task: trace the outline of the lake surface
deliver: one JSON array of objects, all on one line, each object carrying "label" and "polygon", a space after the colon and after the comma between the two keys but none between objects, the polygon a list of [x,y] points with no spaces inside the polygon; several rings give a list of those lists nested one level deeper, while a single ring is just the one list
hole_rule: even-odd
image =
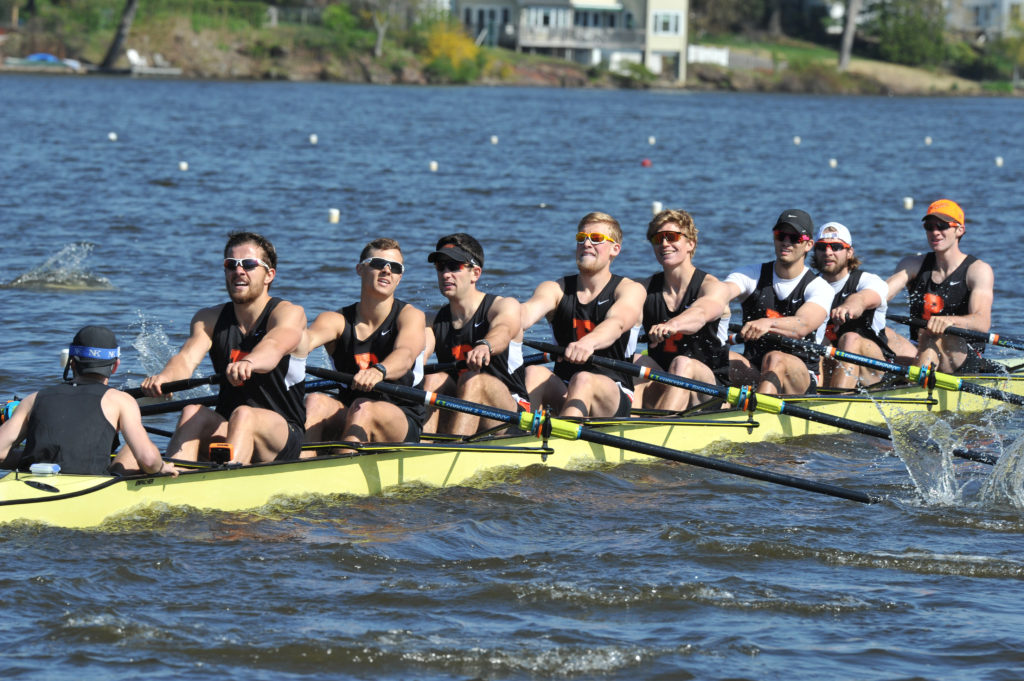
[{"label": "lake surface", "polygon": [[[0,665],[6,678],[379,679],[1018,679],[1024,676],[1024,492],[1020,490],[1022,418],[1012,409],[996,408],[969,423],[948,418],[923,428],[1009,457],[1002,467],[925,464],[916,485],[890,447],[860,436],[815,437],[742,450],[742,462],[888,496],[885,504],[866,506],[666,463],[502,471],[473,486],[437,490],[411,486],[369,498],[298,498],[236,515],[150,508],[86,533],[28,525],[0,527],[0,567],[7,648]],[[223,301],[222,249],[227,231],[243,228],[265,233],[280,251],[276,294],[305,306],[309,316],[356,300],[355,259],[364,243],[381,235],[399,239],[410,266],[399,295],[426,310],[442,304],[426,255],[442,234],[468,230],[486,246],[485,289],[526,299],[537,282],[573,271],[573,231],[581,215],[599,209],[620,219],[626,236],[616,272],[643,277],[657,267],[643,234],[654,202],[691,211],[701,232],[696,264],[722,277],[737,266],[773,258],[770,228],[783,208],[805,208],[818,224],[833,219],[849,226],[866,269],[887,277],[901,256],[928,248],[919,220],[932,199],[953,197],[967,212],[963,248],[996,269],[995,331],[1024,335],[1024,277],[1016,261],[1024,220],[1024,101],[1011,99],[869,98],[485,88],[384,88],[331,84],[231,83],[8,76],[0,79],[1,285],[0,398],[23,395],[59,378],[58,354],[81,325],[104,322],[118,333],[124,356],[115,383],[133,383],[158,370],[184,339],[194,310]]]}]

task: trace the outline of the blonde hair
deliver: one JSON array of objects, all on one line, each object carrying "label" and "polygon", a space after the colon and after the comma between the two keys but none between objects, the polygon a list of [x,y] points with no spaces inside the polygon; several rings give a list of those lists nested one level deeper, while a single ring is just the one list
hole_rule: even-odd
[{"label": "blonde hair", "polygon": [[694,252],[695,252],[698,239],[698,231],[695,225],[692,217],[688,212],[681,210],[666,209],[655,215],[648,225],[646,238],[649,240],[667,223],[675,223],[679,228],[684,237],[692,241],[694,245]]},{"label": "blonde hair", "polygon": [[617,243],[622,244],[622,232],[619,222],[611,216],[602,212],[591,212],[584,216],[578,224],[577,231],[583,231],[587,225],[598,223],[606,223],[611,227],[609,236],[612,236]]}]

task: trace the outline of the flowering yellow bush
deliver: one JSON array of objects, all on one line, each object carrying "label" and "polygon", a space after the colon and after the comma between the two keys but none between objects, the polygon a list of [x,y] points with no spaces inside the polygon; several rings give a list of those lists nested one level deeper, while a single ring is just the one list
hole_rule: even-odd
[{"label": "flowering yellow bush", "polygon": [[438,23],[430,28],[427,39],[427,52],[431,61],[441,58],[447,58],[452,65],[459,65],[466,61],[476,63],[480,49],[471,38],[466,35],[460,27],[442,23]]}]

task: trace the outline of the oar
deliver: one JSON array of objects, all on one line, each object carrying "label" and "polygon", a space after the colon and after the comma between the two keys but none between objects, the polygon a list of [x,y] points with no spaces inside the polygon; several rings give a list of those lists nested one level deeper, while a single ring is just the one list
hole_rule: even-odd
[{"label": "oar", "polygon": [[960,391],[987,397],[1020,406],[1024,404],[1024,396],[998,389],[967,381],[953,375],[935,371],[931,368],[916,366],[906,366],[844,351],[832,346],[820,345],[806,339],[795,339],[770,333],[772,342],[787,347],[806,351],[838,360],[902,375],[924,387],[936,387],[951,391]]},{"label": "oar", "polygon": [[[985,332],[957,327],[950,327],[944,330],[943,334],[961,337],[967,339],[979,341],[990,344],[1024,351],[1024,339],[1009,337],[1004,337],[999,334]],[[902,324],[921,329],[927,327],[927,321],[903,315],[897,315],[889,314],[886,319]]]},{"label": "oar", "polygon": [[[806,420],[885,439],[890,439],[889,430],[880,427],[816,411],[790,403],[783,399],[754,392],[750,386],[738,387],[725,387],[682,377],[671,373],[657,371],[643,366],[619,360],[593,355],[589,360],[592,364],[680,388],[720,398],[730,404],[748,411],[755,410],[788,415]],[[551,344],[524,340],[525,345],[556,355],[561,355],[565,349]]]},{"label": "oar", "polygon": [[[141,406],[140,411],[143,416],[155,415],[175,412],[191,404],[199,404],[209,406],[215,404],[218,399],[218,395],[206,395],[198,397],[168,402],[162,402]],[[304,384],[306,392],[330,390],[339,387],[339,382],[326,380],[305,381]]]},{"label": "oar", "polygon": [[[217,373],[203,377],[199,377],[186,379],[164,383],[161,387],[161,392],[166,395],[172,393],[190,389],[204,385],[216,383],[221,379]],[[136,398],[145,397],[142,387],[136,387],[124,391],[129,395]]]},{"label": "oar", "polygon": [[[424,365],[422,373],[427,374],[452,371],[464,369],[467,366],[465,360],[459,360],[452,362],[437,362]],[[523,366],[528,366],[547,363],[552,359],[545,353],[537,353],[523,357]]]},{"label": "oar", "polygon": [[[553,435],[564,439],[585,441],[745,477],[863,503],[873,503],[881,501],[879,497],[829,484],[776,473],[659,446],[601,432],[570,421],[549,417],[543,412],[512,412],[388,382],[382,380],[373,388],[377,392],[409,401],[466,413],[510,424],[535,435]],[[353,375],[320,368],[307,367],[307,373],[325,379],[350,382]]]},{"label": "oar", "polygon": [[[686,378],[623,361],[593,355],[589,361],[593,364],[672,386],[718,397],[732,405],[750,411],[757,410],[786,415],[888,440],[892,439],[888,429],[841,417],[815,411],[792,403],[780,398],[754,392],[751,387],[724,387]],[[997,457],[990,455],[957,448],[952,451],[957,457],[992,465],[996,463]],[[549,344],[531,341],[523,341],[526,345],[554,354],[561,354],[562,348]]]}]

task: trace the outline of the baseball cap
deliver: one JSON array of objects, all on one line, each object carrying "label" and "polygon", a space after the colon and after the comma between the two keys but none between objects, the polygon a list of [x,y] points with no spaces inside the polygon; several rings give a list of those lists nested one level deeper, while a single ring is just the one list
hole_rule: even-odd
[{"label": "baseball cap", "polygon": [[964,218],[964,213],[962,209],[956,202],[946,199],[940,199],[929,205],[927,213],[922,219],[922,222],[929,217],[934,216],[948,223],[955,223],[962,226],[965,225]]},{"label": "baseball cap", "polygon": [[826,242],[837,241],[842,242],[848,246],[853,246],[851,234],[847,227],[837,222],[827,222],[820,227],[817,235],[816,242]]},{"label": "baseball cap", "polygon": [[805,236],[810,240],[813,236],[814,226],[811,217],[807,212],[796,209],[788,209],[780,214],[773,229],[778,229],[784,226],[792,227],[799,234]]},{"label": "baseball cap", "polygon": [[429,263],[433,263],[440,258],[446,258],[461,263],[468,263],[473,266],[483,266],[473,255],[466,250],[455,244],[446,244],[445,246],[429,254],[427,259]]},{"label": "baseball cap", "polygon": [[109,377],[120,354],[116,336],[110,329],[102,326],[86,326],[79,330],[75,336],[69,348],[69,359],[74,360],[78,372],[82,374],[89,373]]}]

